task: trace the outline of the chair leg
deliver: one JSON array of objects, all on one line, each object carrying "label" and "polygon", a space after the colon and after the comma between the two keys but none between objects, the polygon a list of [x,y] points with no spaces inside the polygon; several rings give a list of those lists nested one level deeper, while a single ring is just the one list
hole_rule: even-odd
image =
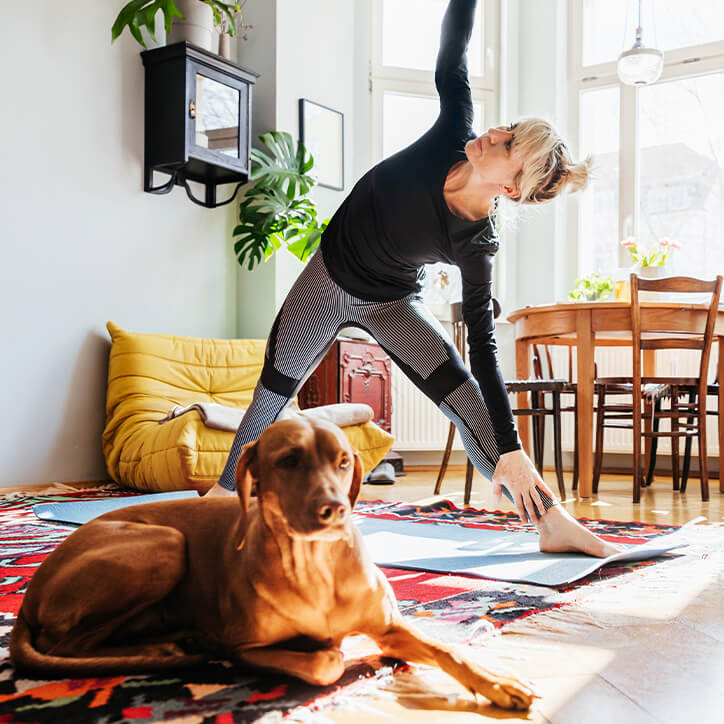
[{"label": "chair leg", "polygon": [[707,453],[706,426],[706,415],[699,404],[699,433],[698,437],[701,491],[702,501],[709,501],[709,496]]},{"label": "chair leg", "polygon": [[605,412],[605,392],[602,388],[598,395],[598,408],[596,418],[596,431],[595,448],[594,465],[592,487],[592,492],[597,495],[602,465]]},{"label": "chair leg", "polygon": [[[534,442],[534,462],[537,470],[542,476],[543,466],[544,438],[545,436],[545,417],[541,414],[537,413],[532,416],[532,422]],[[542,400],[537,393],[531,393],[532,403],[532,409],[541,409],[542,405]]]},{"label": "chair leg", "polygon": [[[651,413],[654,404],[648,398],[644,400],[644,411],[642,420],[644,431],[648,433],[652,432],[653,426],[653,417]],[[642,447],[643,469],[648,470],[651,461],[652,455],[653,438],[645,435]],[[642,487],[648,486],[645,477],[641,482]]]},{"label": "chair leg", "polygon": [[633,503],[640,503],[641,477],[641,443],[642,439],[641,418],[641,394],[639,390],[634,389],[632,394],[633,402]]},{"label": "chair leg", "polygon": [[577,403],[577,398],[575,399],[573,412],[574,416],[574,450],[572,490],[577,492],[578,486],[579,471],[578,454],[578,426]]},{"label": "chair leg", "polygon": [[553,417],[554,439],[554,458],[555,468],[561,500],[566,500],[566,494],[563,475],[562,450],[560,397],[560,392],[555,391],[552,393],[553,401]]},{"label": "chair leg", "polygon": [[448,436],[437,480],[435,485],[434,492],[435,496],[440,494],[442,481],[445,475],[448,465],[455,432],[455,426],[451,421],[449,428]]},{"label": "chair leg", "polygon": [[[672,468],[673,490],[677,491],[680,489],[679,466],[679,459],[680,445],[679,438],[672,435],[672,441],[671,445],[672,451]],[[679,409],[678,400],[678,387],[673,386],[671,392],[671,411],[676,415]],[[672,416],[671,421],[671,431],[674,433],[679,431],[679,420],[678,416]]]},{"label": "chair leg", "polygon": [[[655,470],[658,441],[658,437],[653,436],[651,444],[648,470],[645,481],[646,488],[652,484]],[[661,400],[657,399],[654,405],[654,416],[652,426],[654,432],[659,432],[660,419],[656,417],[656,413],[660,412],[661,408]]]},{"label": "chair leg", "polygon": [[464,504],[469,506],[471,495],[473,474],[474,470],[473,466],[470,460],[467,460],[466,471],[465,485],[464,496]]},{"label": "chair leg", "polygon": [[[687,435],[685,442],[683,463],[681,477],[680,492],[683,493],[686,491],[690,467],[692,443],[692,436]],[[690,391],[688,401],[690,408],[694,403],[696,398],[696,394]],[[690,415],[687,419],[687,424],[691,426],[694,422],[694,417]]]}]

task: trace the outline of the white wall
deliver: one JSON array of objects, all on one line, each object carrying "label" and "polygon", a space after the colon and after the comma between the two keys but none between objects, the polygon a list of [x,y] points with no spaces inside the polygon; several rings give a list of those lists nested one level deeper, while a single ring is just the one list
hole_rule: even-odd
[{"label": "white wall", "polygon": [[192,204],[179,187],[166,197],[142,192],[143,122],[143,69],[137,44],[128,36],[110,44],[110,26],[122,4],[75,0],[69,3],[25,3],[4,8],[0,34],[0,65],[4,70],[0,155],[0,319],[3,338],[0,359],[3,411],[0,421],[0,485],[105,479],[106,475],[101,451],[108,344],[104,323],[110,319],[131,331],[229,337],[236,333],[235,270],[230,234],[234,212],[228,207],[211,211]]},{"label": "white wall", "polygon": [[[315,186],[311,195],[321,219],[331,216],[353,185],[355,161],[355,87],[353,82],[356,39],[355,2],[332,0],[266,0],[263,4],[250,2],[244,18],[254,26],[248,40],[239,44],[239,61],[262,73],[259,83],[265,90],[254,97],[254,139],[257,146],[256,137],[270,129],[290,132],[296,141],[299,136],[298,99],[306,98],[344,113],[345,155],[345,188],[342,192]],[[240,337],[267,337],[275,315],[303,266],[295,257],[283,251],[252,271],[239,270]],[[254,310],[254,314],[245,314],[246,310]],[[274,78],[265,83],[270,74]]]}]

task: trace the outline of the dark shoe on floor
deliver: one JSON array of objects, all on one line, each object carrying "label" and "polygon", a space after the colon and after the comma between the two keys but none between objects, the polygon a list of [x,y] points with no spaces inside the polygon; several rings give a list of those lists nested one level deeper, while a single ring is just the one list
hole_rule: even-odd
[{"label": "dark shoe on floor", "polygon": [[364,482],[369,484],[384,485],[395,484],[395,471],[393,465],[387,462],[382,462],[365,477]]}]

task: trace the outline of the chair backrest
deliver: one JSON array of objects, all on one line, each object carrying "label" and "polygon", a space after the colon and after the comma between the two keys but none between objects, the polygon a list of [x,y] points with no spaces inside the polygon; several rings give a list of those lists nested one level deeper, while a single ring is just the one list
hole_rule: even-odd
[{"label": "chair backrest", "polygon": [[[555,379],[551,353],[548,345],[534,345],[532,347],[532,362],[534,379],[541,380]],[[462,312],[462,302],[451,303],[451,320],[453,331],[453,342],[461,355],[462,359],[466,362],[466,329]],[[496,320],[502,311],[499,301],[493,296],[492,301],[493,316]],[[568,381],[572,382],[572,347],[569,347],[568,374]]]},{"label": "chair backrest", "polygon": [[[700,351],[699,377],[700,385],[705,390],[715,323],[722,290],[722,276],[718,275],[714,280],[704,280],[691,277],[671,277],[656,279],[645,279],[632,274],[630,278],[631,284],[631,315],[634,385],[640,387],[641,371],[641,351],[663,349],[691,349]],[[659,293],[694,294],[709,294],[706,314],[702,315],[700,310],[692,309],[691,320],[684,328],[673,328],[675,325],[669,321],[671,316],[665,309],[641,308],[640,291]]]}]

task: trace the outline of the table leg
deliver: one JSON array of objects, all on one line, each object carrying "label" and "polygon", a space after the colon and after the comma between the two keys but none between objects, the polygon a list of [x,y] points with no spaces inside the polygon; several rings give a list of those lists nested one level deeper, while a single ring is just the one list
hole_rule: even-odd
[{"label": "table leg", "polygon": [[[717,337],[718,345],[718,380],[719,384],[718,407],[719,412],[718,417],[719,457],[720,461],[723,451],[724,453],[724,423],[722,419],[722,413],[724,410],[724,336]],[[719,473],[719,484],[720,492],[724,493],[724,475],[722,471],[720,462]]]},{"label": "table leg", "polygon": [[[516,379],[530,379],[531,355],[530,343],[526,340],[516,340]],[[530,420],[528,415],[520,415],[517,420],[518,430],[521,443],[528,456],[532,458],[532,450],[530,444]],[[526,392],[519,392],[517,395],[517,406],[521,409],[527,408],[529,405]]]},{"label": "table leg", "polygon": [[577,401],[578,433],[579,483],[579,498],[590,498],[592,494],[593,462],[594,369],[594,335],[592,329],[591,311],[584,309],[576,312],[577,356]]}]

